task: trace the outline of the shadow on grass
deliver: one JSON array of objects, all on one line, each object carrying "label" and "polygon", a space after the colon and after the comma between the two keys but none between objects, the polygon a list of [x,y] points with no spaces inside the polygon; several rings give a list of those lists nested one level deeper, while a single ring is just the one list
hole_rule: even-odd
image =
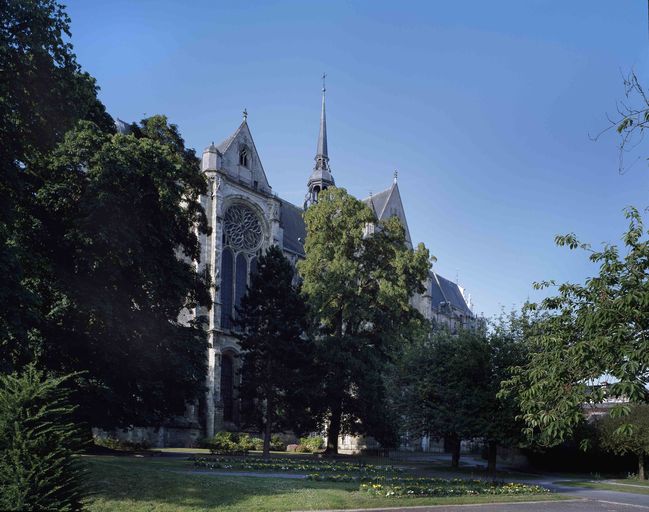
[{"label": "shadow on grass", "polygon": [[[327,499],[322,504],[327,504],[346,501],[341,495],[358,491],[359,483],[339,483],[277,478],[263,478],[202,474],[183,474],[194,469],[190,461],[156,458],[134,458],[103,456],[83,457],[88,463],[91,473],[93,492],[93,498],[89,504],[89,511],[113,510],[116,506],[125,511],[149,510],[166,504],[169,510],[182,509],[230,508],[236,509],[244,504],[247,509],[261,509],[265,506],[279,510],[287,510],[296,506],[296,497],[301,493],[314,499],[313,504],[319,508],[318,494]],[[312,506],[311,502],[302,505]]]}]

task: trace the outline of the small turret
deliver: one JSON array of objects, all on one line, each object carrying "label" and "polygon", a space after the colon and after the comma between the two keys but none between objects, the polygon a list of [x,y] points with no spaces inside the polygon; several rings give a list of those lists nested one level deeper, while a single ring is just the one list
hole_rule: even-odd
[{"label": "small turret", "polygon": [[201,169],[203,172],[210,171],[215,171],[219,168],[220,164],[220,159],[221,155],[216,147],[212,141],[212,144],[206,148],[203,152],[201,165]]}]

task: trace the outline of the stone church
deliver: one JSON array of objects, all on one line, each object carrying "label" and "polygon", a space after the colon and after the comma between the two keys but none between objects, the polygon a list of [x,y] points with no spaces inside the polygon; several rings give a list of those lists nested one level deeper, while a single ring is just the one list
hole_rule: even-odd
[{"label": "stone church", "polygon": [[[209,341],[205,407],[188,406],[187,415],[170,426],[128,435],[132,440],[146,439],[157,446],[187,446],[202,438],[223,430],[237,430],[239,422],[239,404],[236,391],[240,364],[238,343],[232,332],[232,315],[245,293],[251,273],[255,271],[257,259],[264,250],[273,245],[279,246],[294,265],[304,254],[305,228],[302,212],[316,201],[320,191],[336,185],[329,163],[325,106],[325,90],[323,86],[320,125],[314,167],[306,182],[304,203],[301,207],[284,200],[273,191],[254,142],[245,111],[242,122],[230,136],[218,145],[210,144],[202,154],[201,169],[208,181],[208,193],[200,199],[211,228],[211,235],[201,235],[201,256],[197,271],[209,270],[216,284],[211,290],[213,305],[209,310],[200,309],[190,312],[194,316],[204,316],[208,318],[207,336]],[[477,321],[461,287],[431,270],[427,280],[425,293],[412,299],[414,304],[424,316],[434,323],[447,325],[452,331],[459,326],[470,327]],[[405,228],[407,243],[412,246],[407,220],[395,172],[392,183],[384,190],[364,200],[379,220],[397,215]],[[118,129],[126,128],[118,121]]]}]

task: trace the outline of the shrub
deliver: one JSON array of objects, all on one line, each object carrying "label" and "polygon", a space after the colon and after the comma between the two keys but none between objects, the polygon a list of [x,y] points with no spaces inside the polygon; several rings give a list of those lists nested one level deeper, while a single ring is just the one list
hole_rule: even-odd
[{"label": "shrub", "polygon": [[[306,452],[314,453],[320,451],[324,446],[324,441],[321,437],[315,436],[306,437],[300,438],[299,446],[303,446]],[[295,451],[300,451],[299,449]]]},{"label": "shrub", "polygon": [[259,438],[252,438],[253,448],[254,450],[258,451],[262,451],[263,449],[263,439]]},{"label": "shrub", "polygon": [[286,451],[287,444],[284,441],[278,434],[275,434],[271,436],[270,448],[272,451]]},{"label": "shrub", "polygon": [[110,437],[104,437],[96,436],[92,439],[95,445],[118,451],[127,451],[129,452],[147,450],[152,446],[147,441],[138,442],[134,442],[122,440]]},{"label": "shrub", "polygon": [[237,443],[239,450],[244,451],[254,450],[254,445],[253,440],[250,435],[251,434],[245,433],[239,433]]},{"label": "shrub", "polygon": [[85,473],[79,458],[74,457],[82,446],[82,437],[77,423],[73,422],[72,415],[75,408],[69,403],[69,392],[61,385],[72,376],[55,378],[48,377],[30,365],[20,374],[0,376],[0,510],[50,510],[73,511],[80,510],[85,491]]}]

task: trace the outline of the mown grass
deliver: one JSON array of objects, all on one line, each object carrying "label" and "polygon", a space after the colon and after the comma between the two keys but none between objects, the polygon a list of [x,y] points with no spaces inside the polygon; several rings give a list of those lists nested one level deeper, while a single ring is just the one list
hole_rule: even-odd
[{"label": "mown grass", "polygon": [[157,457],[135,458],[129,457],[89,456],[84,458],[88,463],[95,494],[88,500],[87,509],[91,512],[105,512],[117,510],[128,512],[154,511],[159,512],[195,512],[209,510],[216,510],[228,512],[243,511],[277,512],[295,510],[366,508],[393,506],[447,504],[490,503],[562,499],[558,495],[524,496],[488,496],[441,498],[389,498],[374,496],[359,490],[359,483],[317,482],[297,479],[267,478],[191,473],[194,469],[190,461]]},{"label": "mown grass", "polygon": [[649,486],[644,484],[637,480],[633,480],[616,480],[617,483],[609,483],[601,481],[563,481],[555,482],[558,484],[573,487],[580,487],[592,489],[622,492],[636,494],[644,494],[649,495]]}]

